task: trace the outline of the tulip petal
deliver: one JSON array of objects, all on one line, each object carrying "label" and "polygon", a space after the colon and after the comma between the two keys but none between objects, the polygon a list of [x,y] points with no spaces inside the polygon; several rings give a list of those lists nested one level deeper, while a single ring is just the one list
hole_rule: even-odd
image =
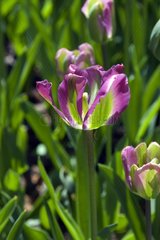
[{"label": "tulip petal", "polygon": [[122,151],[122,160],[124,168],[126,179],[127,182],[130,188],[132,188],[132,183],[131,179],[130,172],[132,165],[137,165],[137,157],[135,149],[131,146],[129,146],[125,147]]},{"label": "tulip petal", "polygon": [[116,122],[119,117],[120,114],[125,110],[129,103],[130,97],[130,92],[128,84],[128,81],[125,74],[120,74],[116,76],[115,75],[115,80],[112,85],[110,89],[110,92],[112,92],[113,102],[112,110],[110,116],[109,121],[108,119],[107,124],[112,124]]},{"label": "tulip petal", "polygon": [[56,62],[58,73],[63,76],[64,73],[68,71],[68,69],[69,65],[73,62],[75,57],[72,51],[69,51],[69,50],[65,48],[62,48],[57,51],[55,59],[56,59]]},{"label": "tulip petal", "polygon": [[146,158],[147,160],[147,147],[146,143],[141,143],[135,148],[136,152],[138,161],[138,165],[139,167],[143,166],[143,164],[147,163]]},{"label": "tulip petal", "polygon": [[106,31],[108,39],[109,38],[113,37],[112,36],[113,31],[112,28],[112,16],[113,0],[109,0],[107,1],[103,1],[104,3],[104,11],[103,15],[102,24],[104,27]]},{"label": "tulip petal", "polygon": [[[49,80],[44,80],[42,81],[38,81],[36,82],[36,86],[37,90],[42,97],[50,104],[51,104],[54,109],[60,116],[61,117],[62,117],[65,122],[67,121],[63,113],[55,106],[52,95],[52,83],[50,82],[47,81]],[[68,122],[67,123],[68,125]]]},{"label": "tulip petal", "polygon": [[160,145],[158,143],[154,142],[150,143],[150,144],[147,149],[147,154],[149,161],[152,159],[156,158],[160,160]]},{"label": "tulip petal", "polygon": [[133,184],[133,188],[136,189],[136,193],[145,199],[156,198],[157,196],[160,192],[160,165],[158,165],[153,163],[149,163],[142,166],[142,167],[137,169],[132,180]]},{"label": "tulip petal", "polygon": [[130,97],[130,93],[128,85],[128,81],[125,74],[122,73],[123,69],[123,65],[116,65],[106,72],[104,71],[101,72],[102,78],[101,86],[92,105],[90,107],[85,117],[83,127],[85,129],[95,129],[106,124],[113,124],[118,118],[120,114],[128,105]]},{"label": "tulip petal", "polygon": [[65,75],[64,79],[62,82],[59,86],[58,91],[58,97],[61,110],[70,123],[71,126],[81,129],[82,127],[82,121],[81,117],[82,113],[82,98],[84,90],[86,84],[86,80],[83,76],[79,76],[75,74],[70,73],[66,75]]}]

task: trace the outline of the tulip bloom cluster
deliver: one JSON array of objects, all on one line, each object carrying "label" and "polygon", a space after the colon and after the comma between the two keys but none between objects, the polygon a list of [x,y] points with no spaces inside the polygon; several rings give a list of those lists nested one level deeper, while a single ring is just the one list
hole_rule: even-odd
[{"label": "tulip bloom cluster", "polygon": [[94,65],[84,69],[81,69],[76,65],[71,64],[69,67],[68,72],[69,73],[64,76],[64,80],[60,84],[58,88],[58,95],[59,109],[55,104],[52,97],[52,84],[46,80],[37,83],[37,89],[41,96],[45,98],[52,106],[54,109],[66,123],[74,128],[88,130],[96,129],[104,125],[109,124],[113,124],[118,118],[121,113],[128,105],[130,97],[130,92],[127,78],[123,70],[123,65],[115,65],[106,72],[100,65]]},{"label": "tulip bloom cluster", "polygon": [[122,154],[122,158],[125,172],[127,185],[128,185],[131,190],[132,191],[138,195],[146,199],[154,198],[158,197],[157,196],[160,192],[160,146],[157,142],[153,142],[147,147],[146,143],[141,143],[135,148],[131,146],[128,146],[123,149]]}]

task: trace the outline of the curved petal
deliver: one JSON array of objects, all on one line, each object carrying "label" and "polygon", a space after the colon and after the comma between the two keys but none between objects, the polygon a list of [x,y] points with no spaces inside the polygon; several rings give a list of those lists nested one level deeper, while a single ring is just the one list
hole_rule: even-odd
[{"label": "curved petal", "polygon": [[120,74],[116,76],[116,81],[114,81],[111,87],[109,92],[111,92],[112,93],[113,103],[111,114],[110,113],[109,119],[107,122],[107,124],[112,124],[116,122],[119,117],[119,116],[125,109],[128,106],[130,98],[130,90],[128,84],[128,80],[125,75],[126,74]]},{"label": "curved petal", "polygon": [[79,66],[82,69],[91,65],[94,65],[95,64],[94,53],[93,49],[91,45],[87,43],[84,43],[82,44],[78,47],[79,51],[79,53],[76,59],[75,64]]},{"label": "curved petal", "polygon": [[137,194],[146,199],[154,198],[158,197],[157,196],[160,192],[160,165],[152,163],[147,163],[147,164],[142,166],[142,167],[137,169],[134,174],[134,176],[132,180],[134,189],[136,190]]},{"label": "curved petal", "polygon": [[36,86],[37,90],[42,97],[50,104],[52,105],[52,106],[55,110],[63,119],[64,120],[66,121],[66,119],[63,113],[55,106],[52,95],[52,83],[50,82],[47,81],[49,80],[44,80],[42,81],[38,81],[36,82]]},{"label": "curved petal", "polygon": [[65,75],[64,79],[60,85],[59,84],[58,93],[58,98],[61,110],[70,123],[70,125],[74,127],[75,128],[82,128],[82,118],[81,120],[82,112],[82,97],[86,83],[86,79],[82,76],[79,76],[75,74],[70,73],[66,75]]},{"label": "curved petal", "polygon": [[122,155],[122,160],[124,168],[126,179],[127,182],[130,188],[132,188],[132,182],[130,174],[130,170],[133,164],[134,166],[134,164],[137,165],[137,157],[136,153],[135,148],[132,147],[132,146],[128,146],[126,147],[122,150],[121,157]]},{"label": "curved petal", "polygon": [[75,57],[72,51],[69,51],[69,50],[65,48],[62,48],[58,50],[56,54],[56,57],[55,57],[57,69],[60,75],[61,73],[62,77],[64,73],[65,74],[66,71],[67,73],[69,65],[74,62],[74,59]]},{"label": "curved petal", "polygon": [[112,16],[113,10],[112,12],[113,4],[113,0],[107,0],[109,1],[104,0],[106,1],[103,0],[104,8],[102,21],[102,25],[103,25],[107,34],[107,37],[110,38],[112,37],[113,30],[112,27],[113,29],[112,24]]},{"label": "curved petal", "polygon": [[151,142],[153,143],[150,143],[147,149],[147,154],[149,162],[150,161],[154,158],[155,158],[159,159],[160,162],[160,145],[156,142]]},{"label": "curved petal", "polygon": [[129,102],[130,96],[130,95],[127,78],[126,78],[125,74],[122,73],[123,69],[123,65],[115,65],[117,66],[113,66],[110,70],[106,71],[101,71],[102,79],[100,88],[93,103],[90,107],[84,119],[83,128],[86,129],[94,129],[106,124],[111,124],[115,122],[119,116],[122,111],[126,108]]}]

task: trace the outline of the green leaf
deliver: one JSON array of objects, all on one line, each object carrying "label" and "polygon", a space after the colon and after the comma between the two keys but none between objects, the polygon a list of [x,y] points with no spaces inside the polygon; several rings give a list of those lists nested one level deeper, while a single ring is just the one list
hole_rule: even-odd
[{"label": "green leaf", "polygon": [[26,119],[34,131],[40,141],[41,141],[46,145],[52,161],[54,165],[58,170],[61,165],[61,163],[56,155],[56,148],[53,141],[50,128],[49,128],[40,115],[34,108],[31,103],[27,102],[23,102],[21,105],[23,111],[24,111]]},{"label": "green leaf", "polygon": [[158,65],[158,66],[151,76],[144,90],[142,102],[142,109],[143,113],[146,111],[150,104],[154,96],[158,91],[160,88],[159,80],[160,72],[160,65]]},{"label": "green leaf", "polygon": [[38,53],[41,41],[41,37],[40,34],[38,34],[33,41],[30,47],[27,52],[27,56],[26,61],[20,76],[17,87],[16,88],[14,95],[16,96],[22,89],[23,88],[25,83],[27,80],[32,68],[37,56],[37,52]]},{"label": "green leaf", "polygon": [[115,230],[115,229],[117,225],[117,223],[113,223],[115,224],[111,224],[106,227],[102,230],[100,231],[98,235],[103,239],[106,239],[107,235],[108,235]]},{"label": "green leaf", "polygon": [[48,217],[49,223],[50,223],[50,227],[52,234],[52,235],[54,239],[63,240],[64,238],[64,237],[61,230],[56,218],[54,213],[50,210],[52,209],[50,208],[48,203],[46,203],[45,206]]},{"label": "green leaf", "polygon": [[8,97],[8,102],[10,103],[15,94],[15,93],[18,83],[25,61],[25,56],[23,55],[21,56],[17,59],[17,60],[10,73],[8,76],[7,81]]},{"label": "green leaf", "polygon": [[160,20],[159,20],[154,27],[151,34],[149,46],[154,56],[160,61]]},{"label": "green leaf", "polygon": [[136,240],[135,236],[134,236],[133,232],[129,232],[131,231],[127,232],[127,234],[125,234],[125,236],[121,239],[124,240]]},{"label": "green leaf", "polygon": [[160,96],[148,109],[143,116],[140,122],[140,126],[136,136],[136,141],[139,142],[141,138],[142,138],[149,126],[152,120],[158,113],[160,109]]},{"label": "green leaf", "polygon": [[9,169],[6,174],[4,178],[4,184],[7,189],[11,191],[18,191],[20,188],[20,177],[18,173],[11,169]]},{"label": "green leaf", "polygon": [[1,14],[4,16],[8,14],[12,9],[13,11],[13,9],[15,5],[18,1],[19,0],[11,0],[6,2],[5,0],[2,0],[2,5],[0,11],[1,9]]},{"label": "green leaf", "polygon": [[41,162],[42,161],[38,161],[38,165],[40,170],[40,172],[45,183],[49,192],[49,193],[54,205],[57,212],[63,222],[71,235],[75,240],[84,240],[83,234],[82,234],[80,229],[79,228],[79,227],[73,218],[69,213],[69,212],[65,210],[63,206],[58,200],[56,196],[55,191],[49,178]]},{"label": "green leaf", "polygon": [[23,228],[23,232],[26,240],[36,239],[39,240],[51,240],[51,239],[47,233],[48,232],[46,232],[43,230],[37,227],[30,226],[28,221],[24,224]]},{"label": "green leaf", "polygon": [[103,171],[108,182],[112,187],[115,191],[118,197],[124,211],[128,219],[130,225],[135,235],[137,240],[145,240],[145,229],[144,218],[139,205],[132,193],[128,190],[125,184],[120,177],[116,174],[114,172],[110,167],[105,166],[101,164],[99,164],[99,168]]},{"label": "green leaf", "polygon": [[17,202],[17,196],[15,196],[15,197],[8,201],[4,207],[0,210],[0,234],[4,228],[9,220],[9,219],[13,212],[16,206]]},{"label": "green leaf", "polygon": [[24,221],[25,221],[27,212],[25,211],[23,211],[18,218],[14,224],[9,232],[7,239],[8,240],[18,239],[19,236],[22,230],[22,228]]}]

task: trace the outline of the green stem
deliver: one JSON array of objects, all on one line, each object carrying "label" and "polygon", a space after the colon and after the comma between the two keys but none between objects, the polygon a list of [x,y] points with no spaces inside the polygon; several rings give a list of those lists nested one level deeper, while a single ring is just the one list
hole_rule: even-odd
[{"label": "green stem", "polygon": [[93,132],[91,131],[87,131],[85,132],[86,134],[87,145],[88,153],[88,173],[89,181],[90,199],[90,209],[91,217],[90,215],[91,221],[91,239],[94,240],[96,239],[97,233],[97,219],[96,202],[96,190],[95,173],[94,155],[93,138]]},{"label": "green stem", "polygon": [[80,227],[84,235],[84,238],[87,239],[96,240],[97,230],[97,219],[96,196],[96,189],[95,178],[96,172],[95,174],[94,159],[93,134],[93,131],[82,131],[77,147],[77,164],[76,195],[77,199],[76,203],[77,207],[77,220]]},{"label": "green stem", "polygon": [[150,200],[146,200],[146,239],[148,240],[152,240],[152,229],[151,214],[151,205]]},{"label": "green stem", "polygon": [[111,162],[112,150],[112,128],[113,127],[109,126],[107,128],[107,136],[106,151],[106,164],[110,163]]}]

